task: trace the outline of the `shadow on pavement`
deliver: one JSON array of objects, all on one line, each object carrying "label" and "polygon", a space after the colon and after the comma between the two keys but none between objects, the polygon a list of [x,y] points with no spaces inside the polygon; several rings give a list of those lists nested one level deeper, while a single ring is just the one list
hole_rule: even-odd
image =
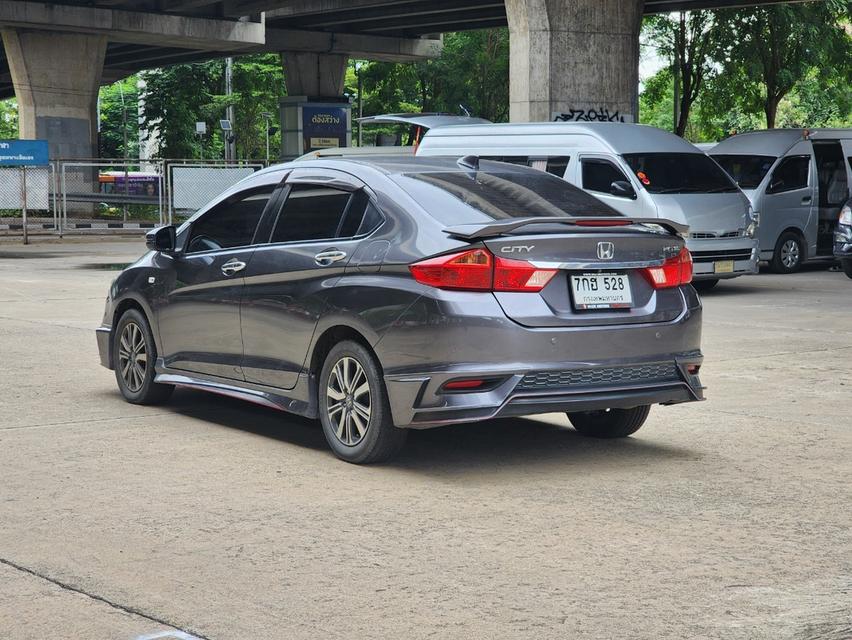
[{"label": "shadow on pavement", "polygon": [[[382,466],[420,473],[454,474],[476,472],[491,472],[510,467],[542,467],[557,464],[563,467],[592,465],[597,468],[653,464],[664,459],[694,460],[700,456],[696,452],[651,441],[653,426],[631,438],[620,440],[599,440],[584,438],[568,427],[530,418],[510,418],[410,432],[406,445],[397,459]],[[164,409],[224,427],[243,431],[313,450],[328,450],[322,430],[318,422],[235,399],[193,390],[179,389]]]}]

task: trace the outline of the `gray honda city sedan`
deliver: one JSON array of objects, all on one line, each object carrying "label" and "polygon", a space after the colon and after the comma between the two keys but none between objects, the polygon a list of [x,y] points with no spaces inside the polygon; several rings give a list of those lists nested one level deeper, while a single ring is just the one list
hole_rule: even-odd
[{"label": "gray honda city sedan", "polygon": [[703,400],[700,379],[701,302],[690,284],[693,264],[682,240],[687,228],[665,220],[628,218],[560,179],[541,170],[478,159],[369,157],[282,164],[259,172],[232,187],[179,227],[166,226],[148,233],[149,252],[119,275],[111,286],[98,341],[102,365],[115,370],[118,387],[129,403],[151,404],[167,401],[175,386],[203,389],[319,419],[332,451],[347,462],[366,463],[387,460],[401,448],[408,429],[550,412],[564,412],[580,434],[602,438],[625,437],[640,429],[652,405]]}]

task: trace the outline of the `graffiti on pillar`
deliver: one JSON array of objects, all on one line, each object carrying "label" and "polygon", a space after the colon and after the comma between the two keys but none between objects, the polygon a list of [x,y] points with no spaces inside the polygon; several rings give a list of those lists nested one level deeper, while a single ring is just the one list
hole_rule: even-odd
[{"label": "graffiti on pillar", "polygon": [[571,109],[567,112],[557,113],[553,113],[553,120],[559,122],[632,122],[633,119],[631,115],[621,114],[619,110],[612,112],[606,107],[601,107],[597,109],[593,108],[585,109]]}]

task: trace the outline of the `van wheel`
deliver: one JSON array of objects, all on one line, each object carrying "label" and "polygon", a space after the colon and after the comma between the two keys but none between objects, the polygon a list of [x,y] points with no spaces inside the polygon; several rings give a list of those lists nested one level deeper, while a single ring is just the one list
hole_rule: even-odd
[{"label": "van wheel", "polygon": [[846,276],[852,279],[852,259],[842,259],[841,262],[841,267],[844,272]]},{"label": "van wheel", "polygon": [[386,390],[377,359],[362,345],[353,341],[343,341],[333,347],[327,356],[320,375],[318,399],[319,415],[325,437],[332,451],[344,461],[359,464],[366,464],[387,461],[397,454],[405,442],[407,431],[396,427],[393,423]]},{"label": "van wheel", "polygon": [[702,292],[706,292],[716,287],[719,282],[719,279],[710,279],[706,280],[698,280],[692,282],[693,286],[697,291]]},{"label": "van wheel", "polygon": [[650,406],[645,405],[628,409],[608,409],[596,411],[569,413],[567,415],[573,427],[583,436],[608,439],[626,437],[636,432],[645,422],[649,414]]},{"label": "van wheel", "polygon": [[800,236],[796,233],[791,231],[787,231],[780,236],[776,245],[771,263],[771,267],[774,272],[784,274],[795,273],[800,269],[804,256],[804,246]]}]

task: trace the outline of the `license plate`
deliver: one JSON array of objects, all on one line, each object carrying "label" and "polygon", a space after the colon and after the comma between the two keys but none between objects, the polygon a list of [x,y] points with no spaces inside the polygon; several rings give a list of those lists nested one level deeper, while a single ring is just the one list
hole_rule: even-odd
[{"label": "license plate", "polygon": [[626,274],[610,273],[585,273],[570,276],[570,281],[574,304],[575,308],[583,310],[591,309],[632,308],[632,296],[629,279]]},{"label": "license plate", "polygon": [[724,261],[716,261],[714,264],[714,273],[732,273],[734,270],[734,260],[726,260]]}]

